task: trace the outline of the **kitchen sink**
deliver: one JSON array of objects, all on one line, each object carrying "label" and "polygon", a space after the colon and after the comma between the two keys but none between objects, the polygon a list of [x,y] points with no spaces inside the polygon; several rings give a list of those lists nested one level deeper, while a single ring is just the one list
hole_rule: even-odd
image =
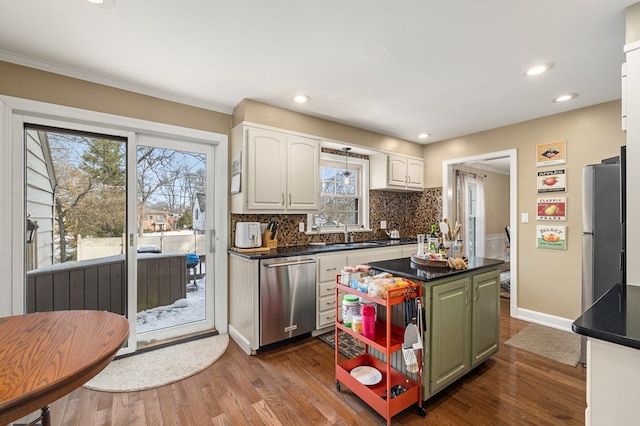
[{"label": "kitchen sink", "polygon": [[388,245],[387,241],[366,241],[362,242],[340,243],[329,244],[332,247],[339,247],[352,248],[373,247],[384,246]]}]

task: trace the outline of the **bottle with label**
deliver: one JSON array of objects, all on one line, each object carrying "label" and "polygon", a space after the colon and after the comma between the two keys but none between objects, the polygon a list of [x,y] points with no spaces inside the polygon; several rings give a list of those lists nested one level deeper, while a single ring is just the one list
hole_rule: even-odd
[{"label": "bottle with label", "polygon": [[428,252],[434,254],[438,253],[438,249],[439,243],[438,236],[436,230],[437,229],[435,224],[431,226],[431,232],[428,236],[427,240]]},{"label": "bottle with label", "polygon": [[443,238],[441,237],[439,240],[438,252],[440,255],[441,259],[446,259],[446,248],[443,242]]}]

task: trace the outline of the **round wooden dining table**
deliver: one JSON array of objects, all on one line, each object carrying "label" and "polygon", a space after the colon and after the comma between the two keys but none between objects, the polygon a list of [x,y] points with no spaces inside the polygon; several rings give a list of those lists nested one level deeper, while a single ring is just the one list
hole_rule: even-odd
[{"label": "round wooden dining table", "polygon": [[123,316],[107,312],[82,310],[84,311],[61,311],[37,313],[0,318],[0,425],[4,425],[41,409],[42,426],[50,425],[50,416],[48,405],[82,385],[95,376],[109,364],[126,341],[129,334],[128,321]]}]

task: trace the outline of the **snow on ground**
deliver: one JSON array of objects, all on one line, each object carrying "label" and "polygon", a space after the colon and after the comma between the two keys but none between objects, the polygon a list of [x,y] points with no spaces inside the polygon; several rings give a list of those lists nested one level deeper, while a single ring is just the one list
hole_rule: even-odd
[{"label": "snow on ground", "polygon": [[194,287],[192,282],[187,285],[187,297],[183,299],[178,300],[171,305],[156,307],[137,313],[137,333],[141,333],[166,328],[191,322],[199,321],[205,319],[205,277],[196,281],[197,291]]}]

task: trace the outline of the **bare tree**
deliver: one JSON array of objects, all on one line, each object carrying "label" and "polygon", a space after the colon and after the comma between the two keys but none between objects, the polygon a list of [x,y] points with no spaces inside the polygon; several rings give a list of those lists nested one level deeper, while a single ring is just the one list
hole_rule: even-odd
[{"label": "bare tree", "polygon": [[175,169],[174,159],[175,151],[164,149],[148,147],[139,147],[137,155],[137,181],[138,219],[139,217],[138,230],[139,236],[143,236],[144,232],[145,207],[157,191],[164,185],[172,180],[172,173]]}]

